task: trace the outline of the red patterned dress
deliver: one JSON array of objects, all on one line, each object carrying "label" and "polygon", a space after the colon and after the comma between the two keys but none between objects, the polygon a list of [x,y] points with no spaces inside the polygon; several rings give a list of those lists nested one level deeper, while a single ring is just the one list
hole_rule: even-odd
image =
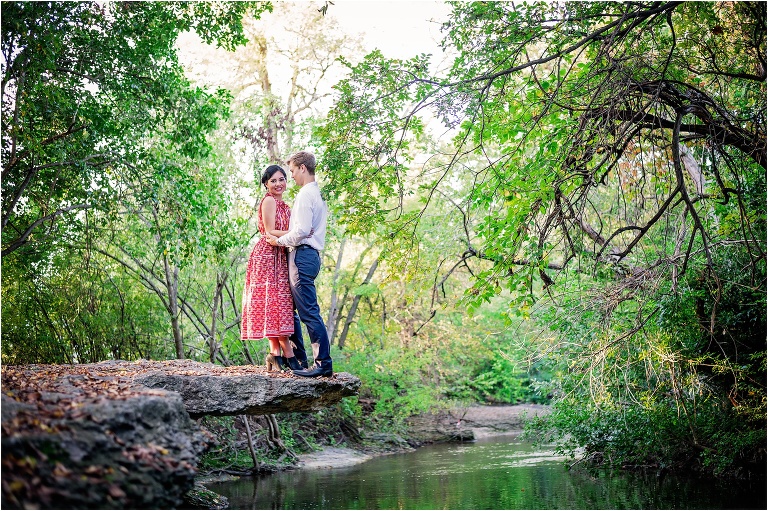
[{"label": "red patterned dress", "polygon": [[[258,228],[262,236],[253,248],[248,263],[245,280],[241,329],[241,340],[260,339],[271,337],[288,336],[294,332],[293,313],[293,302],[289,284],[287,253],[285,247],[272,247],[263,236],[266,232],[262,216],[260,203],[258,209]],[[280,199],[275,198],[276,207],[275,230],[289,230],[290,207]]]}]

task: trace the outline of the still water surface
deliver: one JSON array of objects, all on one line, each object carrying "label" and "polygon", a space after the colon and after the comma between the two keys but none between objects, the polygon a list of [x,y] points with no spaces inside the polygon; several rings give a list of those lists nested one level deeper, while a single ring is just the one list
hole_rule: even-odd
[{"label": "still water surface", "polygon": [[614,472],[592,475],[580,470],[568,471],[565,462],[550,452],[538,450],[515,436],[502,436],[461,444],[446,444],[423,447],[413,452],[380,457],[352,467],[332,469],[304,469],[254,478],[207,484],[210,489],[228,497],[231,509],[531,509],[766,509],[766,483],[739,486],[709,481],[705,482],[668,476],[661,478]]}]

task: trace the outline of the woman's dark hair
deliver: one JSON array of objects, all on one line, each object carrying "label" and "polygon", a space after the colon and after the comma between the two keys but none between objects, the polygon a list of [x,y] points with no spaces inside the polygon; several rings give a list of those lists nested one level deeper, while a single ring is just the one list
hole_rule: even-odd
[{"label": "woman's dark hair", "polygon": [[283,168],[278,165],[270,165],[263,173],[261,178],[261,182],[266,188],[266,183],[270,180],[273,175],[280,171],[287,180],[287,173]]}]

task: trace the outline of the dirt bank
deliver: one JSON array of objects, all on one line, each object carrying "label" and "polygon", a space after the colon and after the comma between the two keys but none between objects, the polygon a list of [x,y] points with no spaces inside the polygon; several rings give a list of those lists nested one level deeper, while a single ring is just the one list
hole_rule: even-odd
[{"label": "dirt bank", "polygon": [[[478,405],[453,411],[451,415],[462,421],[459,427],[467,428],[473,431],[475,438],[479,438],[513,432],[522,430],[526,419],[550,413],[548,405],[523,404],[521,405],[497,406],[484,406]],[[467,411],[462,416],[463,410]]]},{"label": "dirt bank", "polygon": [[333,447],[300,456],[300,468],[312,469],[315,468],[338,468],[350,466],[365,462],[372,458],[373,454],[364,453],[350,448],[339,448]]},{"label": "dirt bank", "polygon": [[[542,415],[548,413],[548,406],[525,404],[524,405],[490,406],[479,405],[455,409],[434,414],[423,415],[411,418],[408,422],[412,437],[410,443],[415,445],[454,440],[480,438],[522,431],[526,418]],[[345,467],[364,462],[377,455],[406,451],[412,448],[403,440],[398,447],[381,451],[364,451],[348,448],[329,448],[300,456],[299,467],[304,469]]]}]

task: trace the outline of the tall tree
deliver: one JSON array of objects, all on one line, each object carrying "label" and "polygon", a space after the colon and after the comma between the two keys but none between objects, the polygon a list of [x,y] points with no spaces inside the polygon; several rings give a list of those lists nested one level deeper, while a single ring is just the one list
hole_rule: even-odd
[{"label": "tall tree", "polygon": [[[332,15],[324,16],[312,3],[287,3],[277,4],[268,20],[250,16],[244,20],[244,31],[249,43],[232,52],[199,47],[192,38],[184,39],[189,43],[185,49],[185,61],[191,76],[200,84],[213,83],[227,87],[233,94],[232,121],[235,138],[247,141],[251,145],[246,164],[260,168],[264,162],[282,163],[287,155],[306,146],[311,136],[310,129],[329,106],[333,84],[345,70],[338,60],[340,56],[353,59],[360,53],[358,40],[342,31]],[[211,76],[206,73],[207,65],[221,66],[223,61],[228,72],[224,75]]]}]

